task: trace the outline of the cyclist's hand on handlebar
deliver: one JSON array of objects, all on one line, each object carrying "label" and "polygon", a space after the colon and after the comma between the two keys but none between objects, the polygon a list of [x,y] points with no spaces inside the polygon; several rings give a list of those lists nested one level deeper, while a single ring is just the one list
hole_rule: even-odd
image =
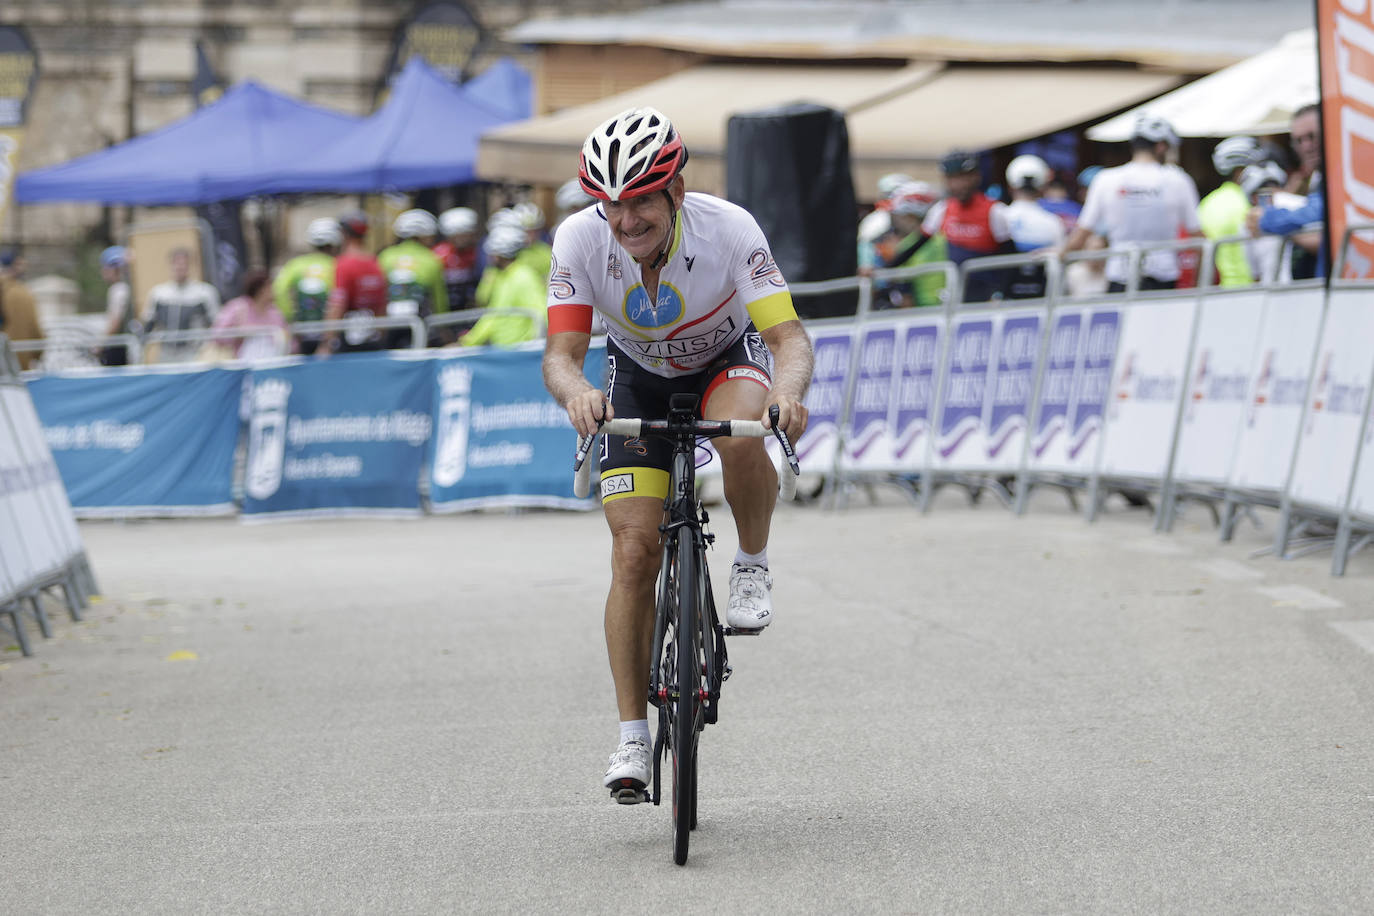
[{"label": "cyclist's hand on handlebar", "polygon": [[588,388],[587,390],[573,397],[564,405],[570,419],[579,435],[585,436],[595,434],[601,421],[612,419],[613,411],[604,393],[598,389]]},{"label": "cyclist's hand on handlebar", "polygon": [[[778,425],[787,435],[791,442],[796,443],[806,430],[808,418],[808,411],[800,400],[784,395],[770,395],[768,402],[769,406],[776,404],[779,408],[779,420]],[[765,428],[773,428],[766,409],[761,420]]]}]

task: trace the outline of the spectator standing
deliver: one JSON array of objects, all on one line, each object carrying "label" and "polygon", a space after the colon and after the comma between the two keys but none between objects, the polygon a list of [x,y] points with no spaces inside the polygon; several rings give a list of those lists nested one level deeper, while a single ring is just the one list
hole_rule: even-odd
[{"label": "spectator standing", "polygon": [[224,304],[215,320],[213,328],[219,330],[263,328],[267,333],[245,337],[215,337],[215,344],[228,350],[236,359],[261,359],[282,355],[276,330],[288,334],[288,322],[280,310],[266,272],[252,269],[243,277],[244,293]]},{"label": "spectator standing", "polygon": [[[100,259],[102,280],[107,284],[104,336],[109,337],[131,333],[133,329],[132,291],[127,278],[128,254],[123,246],[109,246],[101,252]],[[102,365],[111,366],[127,365],[128,361],[128,347],[121,344],[111,344],[100,348],[98,356]]]},{"label": "spectator standing", "polygon": [[474,307],[476,287],[485,265],[478,239],[479,220],[476,211],[466,207],[456,207],[443,212],[438,219],[439,229],[444,238],[433,250],[443,265],[445,282],[450,311],[459,311]]},{"label": "spectator standing", "polygon": [[[1102,170],[1092,179],[1078,225],[1066,243],[1066,251],[1082,250],[1091,234],[1102,235],[1111,247],[1132,243],[1147,245],[1200,234],[1197,214],[1198,198],[1195,183],[1180,169],[1166,165],[1171,150],[1180,144],[1177,134],[1166,120],[1143,113],[1134,123],[1131,142],[1132,158],[1126,165]],[[1175,289],[1181,272],[1176,251],[1151,251],[1142,258],[1139,289]],[[1125,290],[1128,283],[1128,256],[1120,255],[1109,259],[1105,271],[1111,293]]]},{"label": "spectator standing", "polygon": [[[217,315],[220,305],[219,293],[210,283],[190,279],[191,251],[180,246],[169,253],[170,279],[153,287],[149,292],[141,319],[144,334],[159,330],[172,331],[203,330],[210,327]],[[199,343],[170,343],[162,346],[159,356],[165,360],[189,359],[193,357],[199,348]]]},{"label": "spectator standing", "polygon": [[[335,284],[335,256],[343,242],[342,230],[336,220],[322,218],[311,221],[307,228],[307,239],[313,250],[289,260],[278,273],[273,285],[276,303],[281,315],[289,322],[316,322],[325,320],[330,293]],[[309,355],[315,353],[323,336],[316,331],[299,334],[301,352]]]},{"label": "spectator standing", "polygon": [[[42,340],[44,336],[38,318],[36,302],[31,291],[23,281],[25,270],[25,261],[21,252],[12,248],[0,252],[0,333],[4,333],[12,341]],[[28,370],[42,357],[42,351],[17,353],[21,369]]]},{"label": "spectator standing", "polygon": [[[949,196],[932,206],[921,225],[926,236],[944,235],[949,260],[959,265],[972,258],[1013,252],[1005,204],[991,199],[980,190],[980,169],[978,156],[973,152],[955,151],[943,158],[940,165],[945,178]],[[1006,270],[971,272],[966,280],[963,302],[984,302],[1004,295],[1007,278]]]},{"label": "spectator standing", "polygon": [[[387,282],[377,260],[363,245],[370,225],[367,215],[361,211],[351,211],[341,215],[338,221],[343,239],[343,248],[335,263],[335,276],[325,315],[330,320],[383,317],[387,314]],[[348,329],[341,336],[335,332],[326,332],[317,354],[323,357],[338,350],[346,352],[376,350],[382,346],[382,336],[376,331],[364,329]]]},{"label": "spectator standing", "polygon": [[[430,212],[420,209],[410,209],[399,214],[392,225],[397,242],[378,254],[378,263],[388,283],[387,315],[393,317],[417,317],[422,319],[434,314],[447,312],[449,308],[442,261],[431,250],[431,243],[438,230],[437,221]],[[410,337],[407,330],[398,330],[387,334],[388,346],[393,348]]]},{"label": "spectator standing", "polygon": [[487,272],[492,275],[485,315],[458,341],[463,346],[491,345],[507,347],[538,338],[543,330],[547,298],[547,284],[520,255],[528,247],[528,237],[525,231],[513,226],[498,226],[487,236],[483,246],[488,259]]},{"label": "spectator standing", "polygon": [[[1018,252],[1025,253],[1057,248],[1063,244],[1066,234],[1060,218],[1042,206],[1042,190],[1051,181],[1051,172],[1047,163],[1038,156],[1025,154],[1016,157],[1009,163],[1006,175],[1012,201],[1007,208],[1007,222],[1012,242]],[[1012,299],[1042,298],[1046,293],[1046,275],[1044,263],[1022,265],[1011,273],[1007,295]]]},{"label": "spectator standing", "polygon": [[1290,122],[1290,135],[1299,159],[1299,174],[1306,177],[1289,185],[1307,193],[1306,203],[1302,207],[1292,210],[1277,206],[1257,207],[1246,218],[1253,235],[1262,232],[1282,235],[1293,234],[1294,248],[1291,269],[1294,280],[1326,276],[1327,259],[1324,234],[1318,225],[1325,221],[1325,205],[1322,183],[1321,161],[1322,153],[1319,110],[1316,103],[1299,108]]},{"label": "spectator standing", "polygon": [[1052,174],[1042,191],[1039,204],[1042,208],[1059,218],[1063,226],[1066,235],[1075,228],[1081,209],[1081,203],[1069,196],[1066,182],[1057,174]]},{"label": "spectator standing", "polygon": [[[1262,161],[1264,154],[1256,140],[1248,136],[1235,136],[1222,141],[1213,149],[1212,160],[1215,169],[1224,179],[1223,183],[1199,202],[1198,212],[1199,223],[1204,236],[1213,240],[1244,234],[1246,230],[1246,217],[1251,207],[1250,199],[1238,181],[1246,167]],[[1254,279],[1244,243],[1232,242],[1217,246],[1214,257],[1220,287],[1248,286]]]},{"label": "spectator standing", "polygon": [[[942,231],[927,236],[923,224],[939,197],[929,183],[912,181],[899,186],[889,200],[889,210],[895,235],[900,236],[884,266],[893,267],[912,267],[949,260],[948,246]],[[922,307],[943,305],[946,276],[942,273],[930,273],[914,277],[896,305]]]}]

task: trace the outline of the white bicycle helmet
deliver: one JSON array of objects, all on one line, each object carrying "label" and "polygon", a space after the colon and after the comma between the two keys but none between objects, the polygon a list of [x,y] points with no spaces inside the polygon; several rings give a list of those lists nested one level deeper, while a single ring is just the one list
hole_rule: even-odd
[{"label": "white bicycle helmet", "polygon": [[1047,163],[1040,157],[1024,153],[1012,159],[1007,168],[1006,177],[1009,187],[1014,190],[1023,190],[1029,188],[1040,190],[1048,183],[1051,177],[1051,171]]},{"label": "white bicycle helmet", "polygon": [[890,209],[893,213],[923,218],[940,196],[929,183],[922,181],[910,181],[898,187],[890,197]]},{"label": "white bicycle helmet", "polygon": [[607,201],[619,201],[641,196],[667,188],[688,161],[687,151],[671,122],[654,108],[630,108],[609,119],[592,131],[584,143],[580,159],[579,180],[584,190],[595,198]]},{"label": "white bicycle helmet", "polygon": [[479,220],[477,213],[469,207],[457,207],[444,211],[438,218],[439,229],[446,238],[461,234],[478,232]]},{"label": "white bicycle helmet", "polygon": [[434,216],[426,210],[418,209],[412,209],[403,212],[397,216],[393,224],[393,230],[396,236],[402,239],[431,237],[437,234],[438,228],[437,222]]},{"label": "white bicycle helmet", "polygon": [[496,256],[511,259],[527,246],[527,237],[525,231],[516,226],[504,225],[497,227],[490,231],[483,243],[483,248],[488,256]]},{"label": "white bicycle helmet", "polygon": [[512,208],[519,220],[519,225],[526,230],[535,230],[543,228],[545,224],[543,210],[535,204],[527,201],[517,204]]},{"label": "white bicycle helmet", "polygon": [[314,247],[325,247],[342,245],[343,240],[342,231],[337,220],[326,218],[313,219],[308,225],[306,234],[308,243]]},{"label": "white bicycle helmet", "polygon": [[885,198],[890,198],[898,188],[913,181],[912,177],[903,173],[888,173],[879,178],[876,186],[880,197]]},{"label": "white bicycle helmet", "polygon": [[499,209],[491,213],[486,224],[486,231],[490,232],[500,226],[514,226],[521,229],[521,221],[518,214],[513,207]]},{"label": "white bicycle helmet", "polygon": [[579,179],[570,179],[559,188],[555,195],[555,203],[558,210],[565,213],[577,211],[586,207],[595,201],[582,187]]},{"label": "white bicycle helmet", "polygon": [[1219,175],[1228,176],[1237,170],[1264,160],[1264,153],[1256,140],[1249,136],[1236,136],[1224,140],[1217,144],[1212,153],[1212,162]]},{"label": "white bicycle helmet", "polygon": [[1165,142],[1172,147],[1178,147],[1181,141],[1170,122],[1163,118],[1147,112],[1143,112],[1137,116],[1132,129],[1132,139],[1142,139],[1151,143]]},{"label": "white bicycle helmet", "polygon": [[1282,187],[1287,179],[1285,172],[1281,167],[1271,160],[1252,164],[1244,168],[1239,179],[1239,184],[1247,195],[1252,196],[1266,186]]}]

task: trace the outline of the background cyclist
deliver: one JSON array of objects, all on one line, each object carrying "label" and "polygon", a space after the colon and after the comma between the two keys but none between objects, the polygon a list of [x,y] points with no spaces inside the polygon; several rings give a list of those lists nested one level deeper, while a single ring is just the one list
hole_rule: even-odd
[{"label": "background cyclist", "polygon": [[[780,407],[779,425],[795,440],[805,431],[807,412],[801,401],[812,374],[812,349],[762,231],[747,211],[710,195],[686,192],[681,172],[688,152],[668,119],[651,108],[626,110],[596,128],[584,144],[579,175],[583,188],[602,203],[569,216],[556,235],[549,292],[549,336],[544,359],[545,382],[581,435],[593,432],[601,419],[616,416],[664,417],[672,392],[702,395],[701,414],[708,419],[766,419],[769,404]],[[665,441],[605,438],[600,476],[603,507],[612,535],[612,581],[605,612],[605,631],[620,720],[620,741],[603,784],[637,791],[629,801],[639,800],[652,772],[646,698],[654,620],[654,588],[660,560],[659,532],[671,450]],[[766,547],[777,488],[776,472],[759,439],[716,439],[723,466],[725,495],[735,519],[740,544],[732,570],[727,623],[736,628],[760,629],[770,622],[772,612]],[[593,386],[582,373],[594,311],[605,320],[608,334],[608,392]]]}]

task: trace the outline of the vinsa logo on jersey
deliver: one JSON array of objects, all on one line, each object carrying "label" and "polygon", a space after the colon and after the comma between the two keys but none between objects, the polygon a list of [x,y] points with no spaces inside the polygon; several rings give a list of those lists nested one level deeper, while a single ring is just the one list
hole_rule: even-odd
[{"label": "vinsa logo on jersey", "polygon": [[643,285],[636,285],[626,295],[624,306],[624,315],[634,326],[647,329],[656,329],[670,326],[680,320],[685,310],[682,297],[678,290],[666,282],[660,282],[656,302],[651,302]]}]

